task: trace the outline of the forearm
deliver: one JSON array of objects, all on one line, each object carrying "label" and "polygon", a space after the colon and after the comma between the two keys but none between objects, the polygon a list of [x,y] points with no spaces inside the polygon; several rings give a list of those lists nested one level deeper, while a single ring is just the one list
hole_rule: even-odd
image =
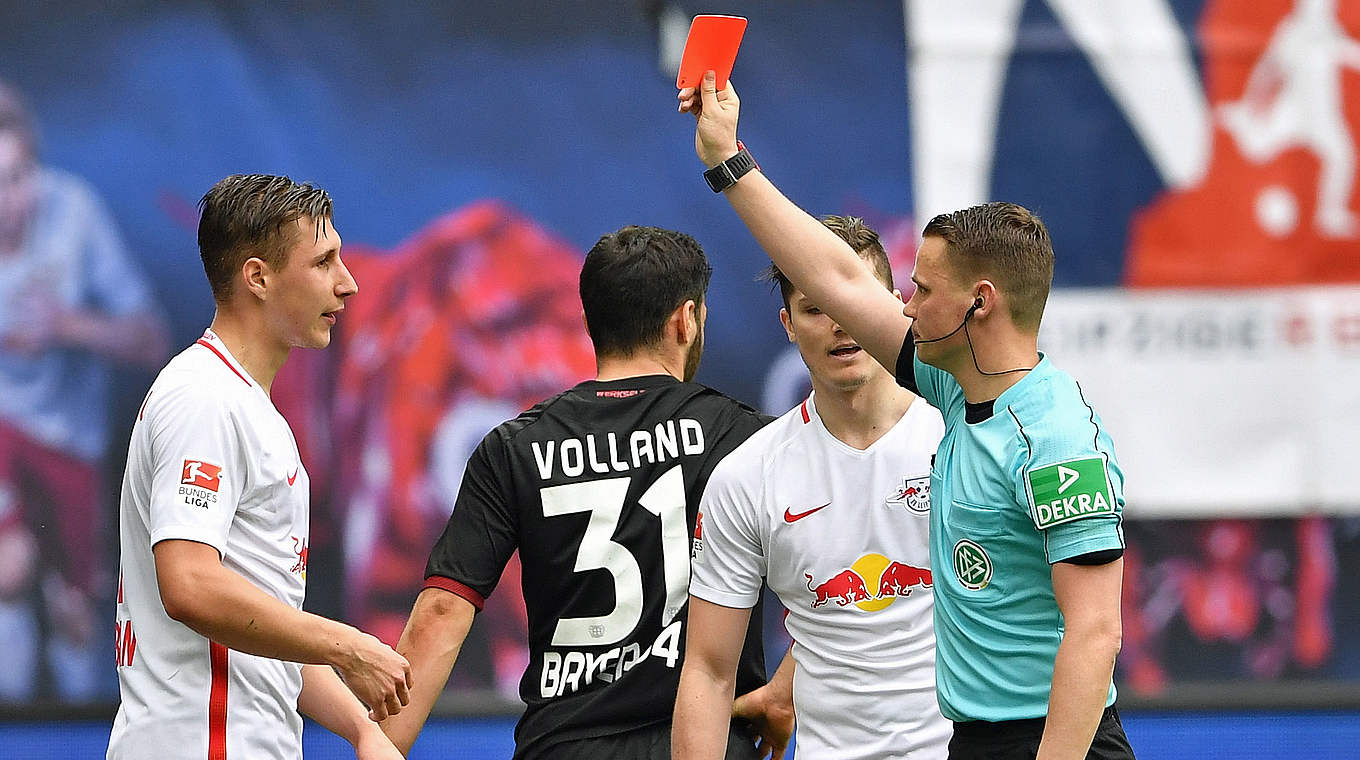
[{"label": "forearm", "polygon": [[758,170],[752,170],[724,193],[761,246],[789,280],[834,320],[881,364],[890,371],[894,370],[910,321],[903,315],[901,302],[891,290],[884,287],[847,243],[789,200]]},{"label": "forearm", "polygon": [[[722,192],[781,272],[888,370],[893,370],[910,323],[896,294],[884,288],[850,245],[783,195],[759,170],[754,168]],[[740,103],[732,86],[718,94],[712,72],[707,72],[698,92],[689,87],[679,91],[680,110],[696,114],[695,150],[706,166],[713,167],[737,154],[737,124]]]},{"label": "forearm", "polygon": [[732,707],[732,716],[749,720],[757,735],[757,756],[764,757],[768,755],[775,760],[781,758],[793,734],[796,722],[793,701],[793,682],[795,665],[790,650],[786,653],[773,677],[764,685],[746,694],[738,696]]},{"label": "forearm", "polygon": [[1115,661],[1120,644],[1118,635],[1097,631],[1085,632],[1068,629],[1056,655],[1047,717],[1038,757],[1042,760],[1056,760],[1086,757],[1106,703]]},{"label": "forearm", "polygon": [[357,744],[365,733],[380,731],[378,725],[369,719],[367,709],[344,684],[338,675],[327,665],[304,665],[302,670],[303,684],[298,703],[299,711],[333,733],[343,738],[352,745]]},{"label": "forearm", "polygon": [[692,666],[688,658],[682,669],[672,725],[672,760],[718,760],[724,757],[730,725],[735,685],[735,676],[724,677],[701,667]]},{"label": "forearm", "polygon": [[730,723],[735,708],[734,697],[736,674],[751,611],[721,606],[691,595],[687,625],[685,652],[674,714],[672,734],[672,759],[703,760],[724,758]]},{"label": "forearm", "polygon": [[750,172],[724,194],[762,248],[786,276],[817,304],[828,304],[824,281],[860,279],[866,271],[850,246],[816,219],[788,199],[758,169]]},{"label": "forearm", "polygon": [[415,677],[408,705],[397,715],[382,721],[381,728],[404,755],[409,752],[447,681],[474,619],[476,608],[464,600],[439,589],[425,589],[418,598],[397,646],[397,652],[408,659]]},{"label": "forearm", "polygon": [[793,686],[795,663],[792,654],[792,646],[786,652],[773,676],[767,685],[771,690],[771,697],[788,706],[792,711],[793,699]]},{"label": "forearm", "polygon": [[[213,564],[196,567],[177,578],[162,580],[162,599],[170,616],[202,635],[233,650],[264,657],[307,664],[339,665],[349,648],[349,640],[360,633],[347,625],[299,610],[269,595],[236,573],[220,565]],[[178,589],[166,589],[166,583],[179,585]]]}]

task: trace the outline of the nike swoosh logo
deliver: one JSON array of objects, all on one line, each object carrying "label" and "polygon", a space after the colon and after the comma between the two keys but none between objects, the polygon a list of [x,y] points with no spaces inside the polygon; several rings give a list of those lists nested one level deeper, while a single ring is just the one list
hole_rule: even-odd
[{"label": "nike swoosh logo", "polygon": [[785,522],[791,524],[820,510],[830,506],[831,502],[825,504],[799,513],[794,513],[790,510],[786,508],[784,516]]},{"label": "nike swoosh logo", "polygon": [[294,485],[296,478],[298,474],[299,470],[295,468],[294,472],[288,476],[287,481],[290,486]]}]

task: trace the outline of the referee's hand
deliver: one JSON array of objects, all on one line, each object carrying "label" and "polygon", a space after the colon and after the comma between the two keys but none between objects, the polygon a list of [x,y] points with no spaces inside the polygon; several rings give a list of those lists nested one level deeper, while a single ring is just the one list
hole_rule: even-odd
[{"label": "referee's hand", "polygon": [[734,86],[729,79],[726,90],[717,91],[713,71],[707,71],[699,88],[683,88],[678,93],[679,111],[692,113],[696,119],[695,149],[700,158],[709,169],[738,153],[737,140],[737,127],[740,105]]},{"label": "referee's hand", "polygon": [[355,634],[347,655],[336,666],[345,684],[370,709],[369,718],[376,722],[397,714],[408,704],[412,678],[410,666],[407,659],[373,636],[353,628]]}]

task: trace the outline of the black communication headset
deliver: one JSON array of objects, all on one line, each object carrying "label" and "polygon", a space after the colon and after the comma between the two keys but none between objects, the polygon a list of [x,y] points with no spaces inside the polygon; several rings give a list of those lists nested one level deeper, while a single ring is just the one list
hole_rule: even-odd
[{"label": "black communication headset", "polygon": [[917,345],[932,343],[948,339],[965,327],[968,321],[975,312],[985,304],[983,299],[980,295],[975,297],[973,303],[969,308],[959,326],[947,334],[941,337],[930,339],[913,339],[913,343]]},{"label": "black communication headset", "polygon": [[946,340],[963,329],[969,345],[975,368],[979,374],[991,376],[1030,371],[1035,367],[1023,367],[996,372],[989,372],[982,370],[978,364],[975,351],[969,334],[966,327],[969,320],[975,311],[983,307],[985,302],[981,296],[977,295],[958,327],[942,337],[930,339],[913,339],[913,345],[927,344]]}]

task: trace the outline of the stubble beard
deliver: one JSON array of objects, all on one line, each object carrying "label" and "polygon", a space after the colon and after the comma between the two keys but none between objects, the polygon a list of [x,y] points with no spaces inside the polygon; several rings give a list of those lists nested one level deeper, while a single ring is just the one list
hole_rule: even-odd
[{"label": "stubble beard", "polygon": [[703,333],[700,329],[695,342],[690,348],[686,355],[683,371],[683,380],[687,382],[691,381],[696,376],[703,350]]}]

